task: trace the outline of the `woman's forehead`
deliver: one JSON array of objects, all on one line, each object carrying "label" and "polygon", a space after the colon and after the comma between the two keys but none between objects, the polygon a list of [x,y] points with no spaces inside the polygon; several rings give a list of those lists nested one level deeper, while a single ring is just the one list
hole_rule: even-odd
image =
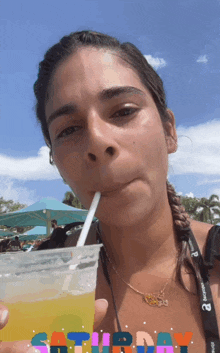
[{"label": "woman's forehead", "polygon": [[59,65],[54,74],[51,82],[50,91],[56,98],[72,94],[88,93],[94,95],[98,95],[98,93],[104,89],[113,87],[114,86],[131,86],[139,88],[146,91],[145,87],[142,83],[137,73],[124,61],[120,58],[119,54],[108,50],[99,50],[91,48],[82,48],[67,58],[64,62]]}]

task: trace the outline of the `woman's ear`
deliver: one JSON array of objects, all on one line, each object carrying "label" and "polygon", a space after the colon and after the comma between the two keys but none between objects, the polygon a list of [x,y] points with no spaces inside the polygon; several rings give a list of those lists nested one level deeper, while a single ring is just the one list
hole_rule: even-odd
[{"label": "woman's ear", "polygon": [[173,113],[170,109],[167,109],[167,114],[169,115],[169,119],[165,124],[165,134],[167,149],[168,154],[170,154],[176,152],[178,146],[177,145],[177,140],[178,140],[177,136],[175,120],[175,117]]}]

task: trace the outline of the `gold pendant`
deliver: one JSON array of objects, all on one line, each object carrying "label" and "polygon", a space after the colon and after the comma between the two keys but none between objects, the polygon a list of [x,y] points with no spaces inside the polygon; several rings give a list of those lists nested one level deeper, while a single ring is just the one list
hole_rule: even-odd
[{"label": "gold pendant", "polygon": [[163,300],[160,296],[156,296],[152,294],[148,294],[143,296],[144,301],[149,305],[154,307],[157,306],[159,307],[164,306],[168,306],[168,300]]}]

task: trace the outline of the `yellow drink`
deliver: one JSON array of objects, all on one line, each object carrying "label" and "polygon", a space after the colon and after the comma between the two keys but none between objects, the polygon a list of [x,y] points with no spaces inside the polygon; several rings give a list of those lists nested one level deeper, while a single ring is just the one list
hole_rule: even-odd
[{"label": "yellow drink", "polygon": [[[45,332],[47,335],[48,344],[50,344],[51,336],[54,331],[58,332],[62,332],[65,334],[68,350],[71,346],[74,353],[74,341],[67,340],[67,334],[70,332],[87,332],[91,335],[93,330],[94,310],[94,292],[81,295],[72,295],[63,293],[56,299],[43,300],[35,302],[29,302],[3,303],[8,307],[10,315],[9,321],[5,328],[0,331],[0,339],[3,341],[30,340],[38,333]],[[87,342],[83,349],[83,352],[91,352],[89,342]]]},{"label": "yellow drink", "polygon": [[[32,340],[34,336],[40,333],[46,333],[49,346],[51,341],[52,332],[63,332],[65,336],[68,349],[68,353],[74,352],[74,341],[68,340],[67,335],[70,332],[88,332],[92,336],[94,315],[95,289],[97,276],[98,256],[101,245],[93,245],[74,248],[65,248],[18,254],[8,254],[0,256],[0,300],[9,310],[9,320],[7,326],[0,331],[0,340],[5,342],[10,341]],[[83,347],[83,353],[91,352],[91,339]]]}]

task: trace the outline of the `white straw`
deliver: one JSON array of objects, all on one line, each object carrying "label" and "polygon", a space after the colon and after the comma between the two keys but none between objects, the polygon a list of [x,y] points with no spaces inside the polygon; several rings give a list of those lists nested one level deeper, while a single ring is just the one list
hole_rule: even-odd
[{"label": "white straw", "polygon": [[99,201],[101,196],[101,193],[100,192],[96,192],[92,202],[89,210],[82,230],[76,246],[78,247],[80,246],[84,246],[89,230],[95,213],[98,206]]},{"label": "white straw", "polygon": [[[86,220],[85,222],[76,246],[76,247],[83,246],[84,246],[90,227],[95,213],[101,196],[101,194],[100,192],[96,192],[94,197],[87,215]],[[64,282],[62,288],[63,291],[68,291],[69,286],[72,279],[72,274],[69,274],[65,276]],[[71,262],[70,261],[69,270],[74,270],[77,268],[78,264],[71,264]]]}]

